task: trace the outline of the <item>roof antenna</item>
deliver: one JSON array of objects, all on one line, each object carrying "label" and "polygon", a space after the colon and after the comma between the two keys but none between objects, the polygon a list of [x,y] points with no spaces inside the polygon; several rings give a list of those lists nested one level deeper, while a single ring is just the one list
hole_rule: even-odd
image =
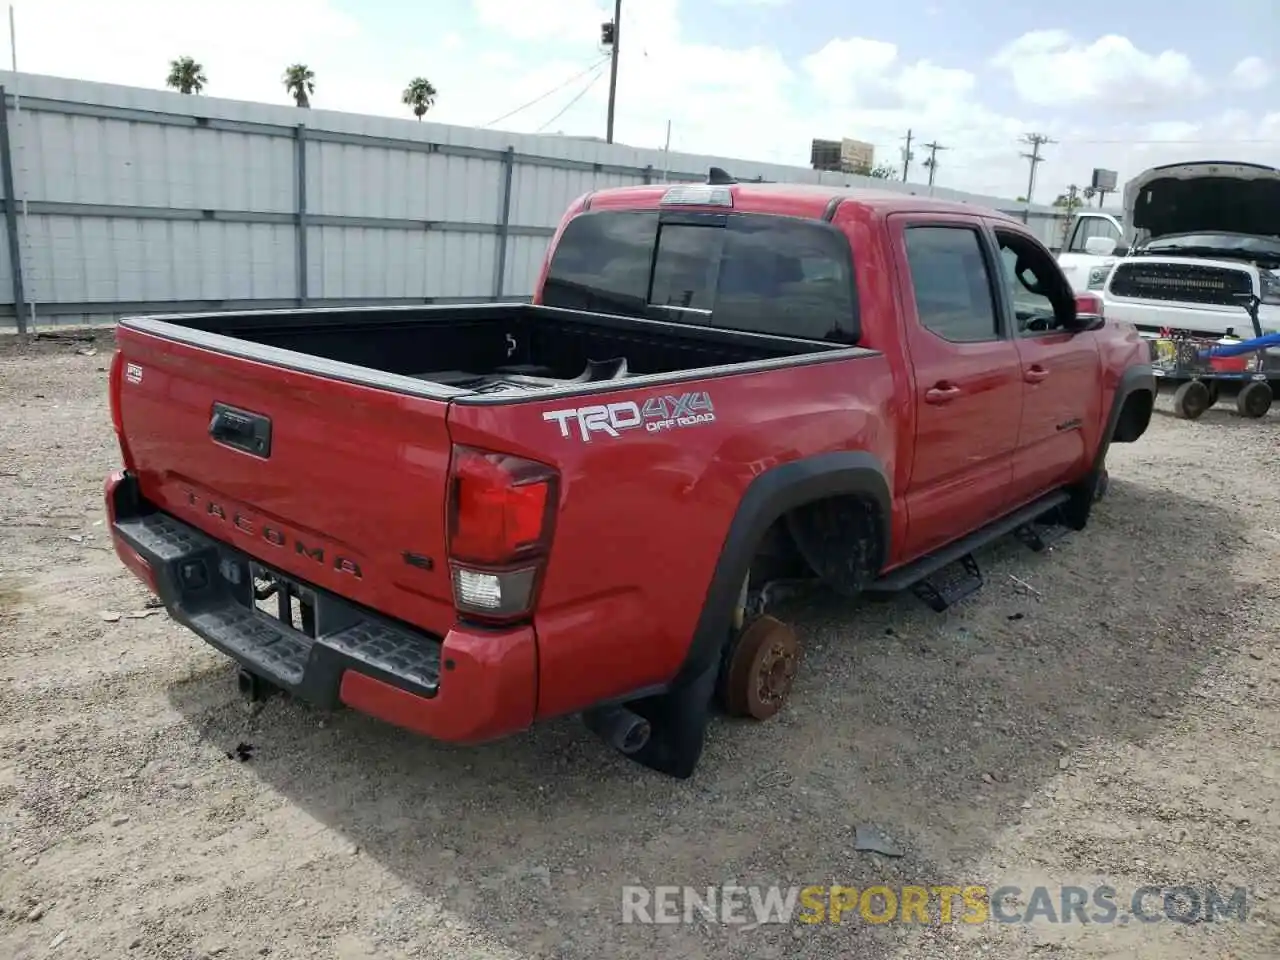
[{"label": "roof antenna", "polygon": [[720,167],[712,166],[709,171],[707,182],[713,185],[719,185],[734,184],[739,182]]}]

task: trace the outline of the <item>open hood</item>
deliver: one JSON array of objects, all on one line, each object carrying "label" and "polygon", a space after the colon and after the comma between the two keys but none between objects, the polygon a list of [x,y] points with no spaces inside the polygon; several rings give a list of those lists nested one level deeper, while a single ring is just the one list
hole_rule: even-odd
[{"label": "open hood", "polygon": [[1199,161],[1160,166],[1150,169],[1127,183],[1124,192],[1124,222],[1134,243],[1171,234],[1198,232],[1222,232],[1280,237],[1280,170],[1262,165],[1236,162]]}]

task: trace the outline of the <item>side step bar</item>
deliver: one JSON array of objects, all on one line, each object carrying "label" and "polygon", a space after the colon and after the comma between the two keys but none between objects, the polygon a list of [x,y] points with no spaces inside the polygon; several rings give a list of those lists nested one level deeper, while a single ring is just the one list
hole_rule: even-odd
[{"label": "side step bar", "polygon": [[[964,537],[879,578],[865,588],[867,593],[886,594],[911,589],[933,610],[940,612],[976,592],[984,583],[973,552],[1013,532],[1030,549],[1042,551],[1068,531],[1054,522],[1054,514],[1070,499],[1067,491],[1056,491],[988,524]],[[958,560],[964,568],[955,576],[938,576]]]}]

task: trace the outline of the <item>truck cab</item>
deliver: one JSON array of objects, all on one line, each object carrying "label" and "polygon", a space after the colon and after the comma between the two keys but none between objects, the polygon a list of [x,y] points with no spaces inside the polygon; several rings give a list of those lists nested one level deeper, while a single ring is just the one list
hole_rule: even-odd
[{"label": "truck cab", "polygon": [[1112,215],[1101,211],[1082,211],[1076,214],[1070,229],[1068,242],[1058,257],[1059,265],[1076,294],[1101,290],[1111,266],[1128,251],[1123,241],[1124,228],[1121,221]]}]

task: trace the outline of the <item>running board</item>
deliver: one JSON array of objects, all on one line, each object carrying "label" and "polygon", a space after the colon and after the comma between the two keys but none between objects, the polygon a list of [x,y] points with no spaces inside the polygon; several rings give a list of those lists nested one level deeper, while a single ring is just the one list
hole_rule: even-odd
[{"label": "running board", "polygon": [[[941,612],[954,603],[976,592],[983,584],[980,570],[972,554],[977,550],[1010,533],[1017,533],[1020,540],[1033,549],[1042,550],[1057,538],[1042,528],[1043,518],[1068,502],[1069,494],[1065,491],[1056,491],[1013,512],[936,551],[878,578],[865,588],[867,593],[895,593],[911,588],[935,611]],[[959,577],[933,578],[958,561],[963,564],[963,573]]]}]

